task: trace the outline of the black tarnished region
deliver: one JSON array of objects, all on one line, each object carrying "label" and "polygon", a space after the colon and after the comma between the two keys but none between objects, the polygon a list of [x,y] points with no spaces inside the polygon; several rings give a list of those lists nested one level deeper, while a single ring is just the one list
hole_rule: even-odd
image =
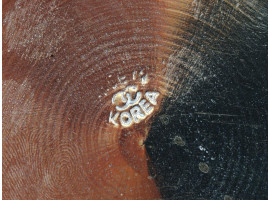
[{"label": "black tarnished region", "polygon": [[[267,86],[261,84],[261,82],[257,82],[258,86],[251,84],[252,89],[245,87],[247,83],[243,81],[239,82],[234,82],[237,75],[232,69],[227,69],[227,73],[235,73],[230,78],[217,76],[213,82],[202,84],[188,96],[173,102],[173,106],[169,110],[165,110],[155,119],[147,141],[146,146],[156,172],[156,178],[161,191],[165,199],[223,199],[227,194],[234,199],[267,199]],[[208,173],[203,173],[200,169],[200,163],[205,163],[209,168]],[[266,67],[266,62],[261,64]]]},{"label": "black tarnished region", "polygon": [[[161,192],[163,199],[168,200],[200,200],[204,199],[211,200],[227,200],[231,199],[238,200],[254,199],[262,200],[267,199],[267,138],[267,111],[268,107],[267,102],[268,92],[267,79],[267,32],[262,23],[252,27],[250,20],[242,19],[243,22],[247,21],[247,26],[242,23],[237,31],[236,24],[231,23],[234,34],[227,37],[222,36],[218,33],[211,33],[213,39],[216,34],[216,39],[210,48],[195,49],[194,45],[190,45],[186,51],[190,49],[196,52],[200,52],[201,60],[193,63],[194,71],[200,71],[199,64],[206,65],[201,77],[189,73],[183,74],[184,78],[179,74],[175,75],[175,81],[179,75],[179,86],[172,96],[165,101],[163,109],[155,118],[147,140],[145,144],[151,161],[151,171]],[[203,34],[209,32],[208,28],[201,25],[194,32],[195,44],[203,44],[206,40]],[[177,68],[188,68],[181,63],[189,63],[189,53],[186,60],[179,64]],[[264,17],[259,19],[266,24],[268,20]],[[218,47],[218,51],[213,50],[213,46]],[[192,84],[187,80],[192,79]]]}]

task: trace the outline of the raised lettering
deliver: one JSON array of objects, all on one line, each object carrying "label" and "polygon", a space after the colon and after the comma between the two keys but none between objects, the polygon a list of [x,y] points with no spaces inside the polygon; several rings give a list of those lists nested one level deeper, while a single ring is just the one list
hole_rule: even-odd
[{"label": "raised lettering", "polygon": [[119,125],[116,121],[119,115],[119,112],[117,112],[113,117],[113,114],[111,110],[109,118],[109,122],[113,123],[116,127],[117,126]]},{"label": "raised lettering", "polygon": [[[141,91],[139,91],[139,86],[135,84],[131,84],[126,86],[123,90],[119,91],[113,95],[112,99],[112,103],[114,106],[113,110],[110,113],[109,119],[109,123],[113,123],[117,128],[119,125],[125,128],[132,126],[135,123],[139,123],[154,112],[155,108],[157,104],[160,93],[155,91],[148,91],[144,93]],[[140,84],[143,86],[149,83],[149,77],[143,70],[139,72],[133,72],[133,80],[139,78],[141,82]],[[118,77],[120,83],[121,82],[125,81],[126,77]],[[112,88],[116,89],[117,85]],[[144,90],[145,86],[141,89]]]},{"label": "raised lettering", "polygon": [[117,111],[122,111],[127,109],[132,106],[136,104],[138,104],[142,97],[142,93],[141,92],[137,92],[139,93],[136,93],[136,95],[135,99],[132,100],[132,98],[130,94],[128,93],[126,93],[127,99],[127,101],[125,105],[121,107],[120,106],[116,106]]},{"label": "raised lettering", "polygon": [[159,93],[157,92],[146,92],[145,95],[146,98],[151,104],[156,105],[157,103],[157,98],[159,95]]},{"label": "raised lettering", "polygon": [[142,112],[140,107],[138,106],[134,106],[131,110],[130,108],[130,112],[132,116],[135,123],[139,123],[142,119],[145,119],[146,115]]},{"label": "raised lettering", "polygon": [[129,112],[122,112],[120,116],[120,121],[122,126],[127,127],[131,126],[133,122],[132,118]]},{"label": "raised lettering", "polygon": [[145,99],[143,99],[139,104],[139,105],[146,114],[146,115],[150,115],[154,110],[154,107],[152,106],[149,105],[151,104],[147,102],[147,104]]}]

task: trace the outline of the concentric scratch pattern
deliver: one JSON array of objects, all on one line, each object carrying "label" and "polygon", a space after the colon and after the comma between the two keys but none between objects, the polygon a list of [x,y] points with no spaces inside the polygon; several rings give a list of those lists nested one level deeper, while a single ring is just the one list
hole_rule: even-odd
[{"label": "concentric scratch pattern", "polygon": [[[171,96],[163,105],[163,109],[155,119],[152,124],[146,144],[147,150],[153,164],[161,193],[166,200],[233,199],[267,199],[267,78],[267,1],[194,1],[192,14],[194,19],[190,21],[186,29],[193,36],[188,43],[184,44],[176,39],[175,42],[184,46],[170,55],[168,63],[172,66],[168,72],[171,81],[178,82],[177,86],[170,90]],[[180,38],[183,33],[178,33]]]},{"label": "concentric scratch pattern", "polygon": [[4,109],[3,113],[4,191],[4,199],[154,199],[160,197],[158,189],[148,172],[147,157],[143,143],[147,136],[151,120],[149,118],[142,123],[125,130],[113,127],[107,120],[112,107],[112,97],[116,92],[125,88],[127,84],[131,84],[133,71],[142,71],[148,75],[150,83],[139,89],[145,91],[157,91],[161,94],[155,112],[157,112],[169,87],[167,83],[166,70],[167,57],[172,50],[171,46],[174,30],[178,13],[169,10],[176,5],[172,2],[146,1],[27,1],[19,0],[4,2],[3,33],[4,46],[3,51],[3,86],[4,92],[3,105]]},{"label": "concentric scratch pattern", "polygon": [[[230,62],[224,62],[224,55],[238,56],[256,45],[265,29],[265,5],[256,1],[240,1],[236,3],[231,1],[207,1],[108,0],[35,0],[31,1],[21,0],[3,1],[3,199],[89,199],[93,200],[130,199],[158,199],[167,197],[159,178],[149,172],[149,164],[152,166],[144,145],[153,121],[159,114],[162,107],[175,109],[174,103],[192,94],[193,89],[205,81],[211,82]],[[132,79],[134,71],[148,74],[149,83],[139,88],[140,92],[157,91],[160,95],[153,115],[140,123],[129,128],[115,127],[109,123],[109,114],[112,109],[112,96],[129,85],[138,83]],[[252,38],[244,39],[240,34],[253,31]],[[169,120],[164,117],[161,124],[169,125]],[[160,170],[154,163],[153,170]],[[172,100],[170,105],[167,100]]]}]

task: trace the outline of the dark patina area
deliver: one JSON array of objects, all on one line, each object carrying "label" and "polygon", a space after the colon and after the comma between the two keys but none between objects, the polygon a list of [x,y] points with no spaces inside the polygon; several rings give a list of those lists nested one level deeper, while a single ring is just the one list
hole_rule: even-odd
[{"label": "dark patina area", "polygon": [[[193,32],[193,44],[187,45],[187,51],[199,52],[203,59],[199,62],[193,63],[187,58],[182,57],[182,63],[178,64],[178,69],[192,67],[200,71],[199,64],[204,64],[208,67],[202,72],[202,76],[191,73],[183,74],[184,78],[179,77],[177,95],[166,100],[162,110],[153,122],[146,145],[148,153],[151,159],[150,168],[164,199],[169,200],[235,199],[267,199],[267,79],[267,14],[263,16],[260,9],[248,14],[253,17],[254,21],[248,19],[233,10],[227,10],[228,14],[234,15],[236,19],[243,23],[237,23],[233,21],[225,21],[217,11],[225,7],[218,3],[205,20],[216,21],[215,27],[226,33],[226,25],[231,28],[231,34],[223,36],[213,31],[213,27],[206,26],[204,22],[193,22],[197,25]],[[212,44],[198,49],[199,44],[203,45],[208,42]],[[189,85],[192,78],[193,88]]]}]

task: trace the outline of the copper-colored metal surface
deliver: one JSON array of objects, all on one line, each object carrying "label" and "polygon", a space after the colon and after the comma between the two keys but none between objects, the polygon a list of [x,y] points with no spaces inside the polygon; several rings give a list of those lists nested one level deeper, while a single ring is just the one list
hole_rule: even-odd
[{"label": "copper-colored metal surface", "polygon": [[[147,154],[144,141],[149,137],[149,130],[168,99],[178,103],[168,103],[167,108],[179,112],[178,105],[182,105],[181,98],[189,95],[194,87],[204,83],[211,83],[207,87],[218,84],[223,92],[217,93],[225,100],[236,84],[231,83],[240,68],[234,63],[248,64],[255,69],[256,51],[250,60],[247,52],[255,48],[260,49],[262,34],[265,29],[265,1],[226,1],[157,0],[3,0],[3,169],[3,199],[20,199],[25,200],[40,199],[73,199],[110,200],[114,199],[143,200],[159,199],[169,193],[166,188],[186,189],[172,172],[174,186],[158,184],[150,172],[151,160]],[[214,170],[202,158],[195,165],[198,173],[202,172],[206,175]],[[183,145],[193,158],[192,146],[185,140],[179,140],[185,136],[174,132],[183,151]],[[192,109],[204,116],[208,111],[208,106],[202,110],[195,110],[196,105],[190,96],[190,105],[195,105],[185,113],[180,113],[193,119],[190,113]],[[228,91],[218,80],[226,82],[227,76],[230,82]],[[242,116],[241,112],[232,115],[225,110],[221,116]],[[174,168],[159,166],[159,170],[166,172]],[[158,165],[163,165],[158,156],[154,162]],[[202,92],[193,93],[199,97],[204,95],[205,87]],[[186,127],[196,129],[191,121]],[[187,196],[196,190],[192,188],[186,192]],[[169,124],[169,120],[159,122],[165,126]],[[230,106],[235,103],[234,99],[227,102]],[[197,132],[193,131],[197,146]],[[247,93],[257,98],[254,91]],[[183,182],[190,178],[190,171]],[[206,98],[206,106],[211,101]],[[207,97],[212,100],[210,91]],[[166,135],[167,142],[172,139]],[[177,162],[175,171],[179,172]],[[179,125],[178,116],[174,116]],[[247,104],[239,103],[239,107]],[[219,112],[212,116],[220,116]],[[203,198],[201,194],[195,198]],[[246,78],[241,75],[239,79]],[[171,143],[166,147],[171,148]]]},{"label": "copper-colored metal surface", "polygon": [[142,122],[129,128],[115,127],[108,122],[109,114],[112,109],[112,96],[119,91],[124,89],[127,85],[121,83],[123,77],[130,84],[138,85],[140,82],[132,79],[133,73],[141,72],[148,75],[149,83],[145,85],[140,85],[140,92],[157,91],[160,95],[154,113],[157,113],[168,86],[166,79],[166,62],[170,51],[169,36],[172,32],[173,26],[173,16],[178,14],[171,12],[171,18],[168,14],[171,2],[149,1],[19,1],[3,1],[3,138],[3,184],[4,199],[153,199],[161,197],[154,181],[149,174],[147,164],[147,157],[143,143],[147,136],[152,115]]}]

